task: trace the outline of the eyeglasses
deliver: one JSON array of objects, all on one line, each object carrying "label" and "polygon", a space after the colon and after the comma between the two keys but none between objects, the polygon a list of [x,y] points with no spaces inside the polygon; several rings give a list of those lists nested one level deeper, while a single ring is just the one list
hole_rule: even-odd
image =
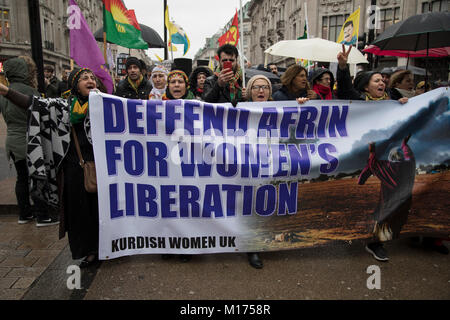
[{"label": "eyeglasses", "polygon": [[267,85],[254,85],[256,86],[252,86],[251,89],[255,91],[258,91],[262,89],[265,90],[270,90],[270,87]]},{"label": "eyeglasses", "polygon": [[225,62],[233,62],[236,60],[234,59],[223,59],[220,61]]}]

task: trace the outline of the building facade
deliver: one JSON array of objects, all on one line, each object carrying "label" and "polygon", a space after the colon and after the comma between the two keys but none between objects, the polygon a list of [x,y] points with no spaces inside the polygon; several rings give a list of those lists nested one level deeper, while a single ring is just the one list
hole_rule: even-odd
[{"label": "building facade", "polygon": [[[448,11],[450,1],[446,0],[332,0],[252,0],[249,5],[248,14],[251,21],[250,60],[255,64],[264,63],[265,57],[264,51],[269,47],[279,41],[296,39],[302,36],[304,32],[306,17],[308,22],[309,37],[318,37],[332,41],[336,41],[342,27],[347,17],[359,7],[361,10],[359,32],[360,36],[369,34],[369,27],[373,25],[374,17],[370,15],[372,3],[376,4],[379,14],[379,23],[375,32],[375,38],[391,25],[414,15],[434,11]],[[390,57],[376,59],[378,67],[406,64],[406,59],[399,59]],[[274,56],[269,56],[269,61],[284,67],[294,63],[294,59]],[[415,59],[418,65],[423,66],[423,59]],[[444,70],[448,69],[448,63]]]},{"label": "building facade", "polygon": [[[69,0],[39,0],[40,8],[41,30],[44,65],[52,65],[55,69],[55,74],[59,78],[63,70],[70,67],[70,34],[67,25],[68,14],[67,9],[69,4]],[[31,56],[31,51],[29,17],[28,4],[28,0],[0,0],[0,63],[9,58],[21,55],[27,55]],[[81,10],[85,19],[93,33],[103,27],[103,7],[102,0],[77,0],[77,3]],[[111,54],[115,65],[118,54],[131,54],[149,63],[151,63],[143,50],[129,49],[114,45],[110,45]],[[103,42],[98,42],[99,48],[103,51]]]}]

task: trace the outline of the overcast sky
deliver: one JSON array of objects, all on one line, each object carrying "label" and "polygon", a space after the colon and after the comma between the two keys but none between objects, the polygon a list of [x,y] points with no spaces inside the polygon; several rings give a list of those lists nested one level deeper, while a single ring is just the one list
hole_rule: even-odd
[{"label": "overcast sky", "polygon": [[[170,18],[183,28],[187,35],[190,41],[190,48],[185,57],[193,59],[198,50],[204,47],[206,38],[214,35],[217,31],[225,26],[233,17],[240,4],[240,0],[194,0],[190,1],[182,0],[167,0],[169,10]],[[164,41],[164,16],[163,0],[124,0],[125,5],[129,10],[134,9],[139,23],[144,24],[154,29],[161,37]],[[164,49],[149,49],[147,53],[151,59],[156,60],[154,53],[164,59]],[[174,58],[182,56],[182,47],[178,52],[174,53]],[[247,0],[242,0],[242,6],[249,1]]]}]

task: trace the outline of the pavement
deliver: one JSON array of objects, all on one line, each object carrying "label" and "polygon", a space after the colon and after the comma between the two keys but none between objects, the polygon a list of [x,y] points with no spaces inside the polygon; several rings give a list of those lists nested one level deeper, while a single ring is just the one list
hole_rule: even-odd
[{"label": "pavement", "polygon": [[[176,256],[168,260],[162,260],[159,255],[136,255],[101,262],[97,268],[82,269],[79,285],[69,269],[80,262],[72,260],[67,238],[58,239],[58,226],[36,227],[34,222],[23,225],[17,224],[18,212],[14,193],[15,173],[6,161],[4,154],[5,124],[0,116],[0,300],[172,300],[176,301],[233,300],[279,301],[308,300],[450,300],[450,256],[412,246],[409,239],[400,239],[386,244],[391,260],[384,263],[376,261],[364,249],[364,243],[357,242],[306,249],[261,253],[265,268],[257,270],[250,267],[245,254],[220,254],[196,255],[189,263],[182,263]],[[372,272],[367,269],[379,266],[380,288],[369,289],[367,284],[373,282]],[[179,309],[172,309],[176,314]]]}]

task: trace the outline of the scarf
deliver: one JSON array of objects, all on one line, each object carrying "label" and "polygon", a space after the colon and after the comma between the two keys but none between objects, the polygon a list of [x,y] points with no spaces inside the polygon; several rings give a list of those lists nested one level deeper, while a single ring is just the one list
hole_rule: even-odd
[{"label": "scarf", "polygon": [[135,82],[133,82],[128,76],[127,78],[128,82],[134,90],[137,94],[138,93],[138,89],[143,80],[143,75],[141,75],[139,79]]},{"label": "scarf", "polygon": [[411,98],[415,96],[415,90],[407,90],[396,88],[395,89],[404,97]]},{"label": "scarf", "polygon": [[70,103],[70,122],[73,124],[79,123],[83,121],[86,117],[88,110],[88,101],[84,102],[77,97],[73,96]]},{"label": "scarf", "polygon": [[158,89],[154,87],[153,87],[149,95],[149,100],[155,99],[153,100],[161,100],[163,95],[164,95],[166,91],[166,87],[162,89]]},{"label": "scarf", "polygon": [[[238,100],[241,98],[242,90],[239,84],[239,80],[242,79],[242,71],[239,65],[236,72],[233,77],[229,82],[229,86],[230,98],[231,101],[235,100],[236,95]],[[216,69],[219,70],[215,72],[215,74],[218,78],[219,75],[219,71],[222,69]]]},{"label": "scarf", "polygon": [[379,98],[372,97],[368,92],[363,93],[365,94],[365,101],[373,101],[388,100],[390,99],[387,93],[385,91],[383,96]]},{"label": "scarf", "polygon": [[[189,90],[186,90],[186,94],[182,97],[178,99],[183,99],[190,100],[195,99],[195,97],[193,93]],[[162,99],[160,100],[175,100],[175,98],[171,95],[169,91],[167,91],[162,95]]]},{"label": "scarf", "polygon": [[332,92],[330,87],[327,87],[317,83],[315,85],[314,83],[313,89],[319,96],[321,99],[322,100],[332,100]]}]

